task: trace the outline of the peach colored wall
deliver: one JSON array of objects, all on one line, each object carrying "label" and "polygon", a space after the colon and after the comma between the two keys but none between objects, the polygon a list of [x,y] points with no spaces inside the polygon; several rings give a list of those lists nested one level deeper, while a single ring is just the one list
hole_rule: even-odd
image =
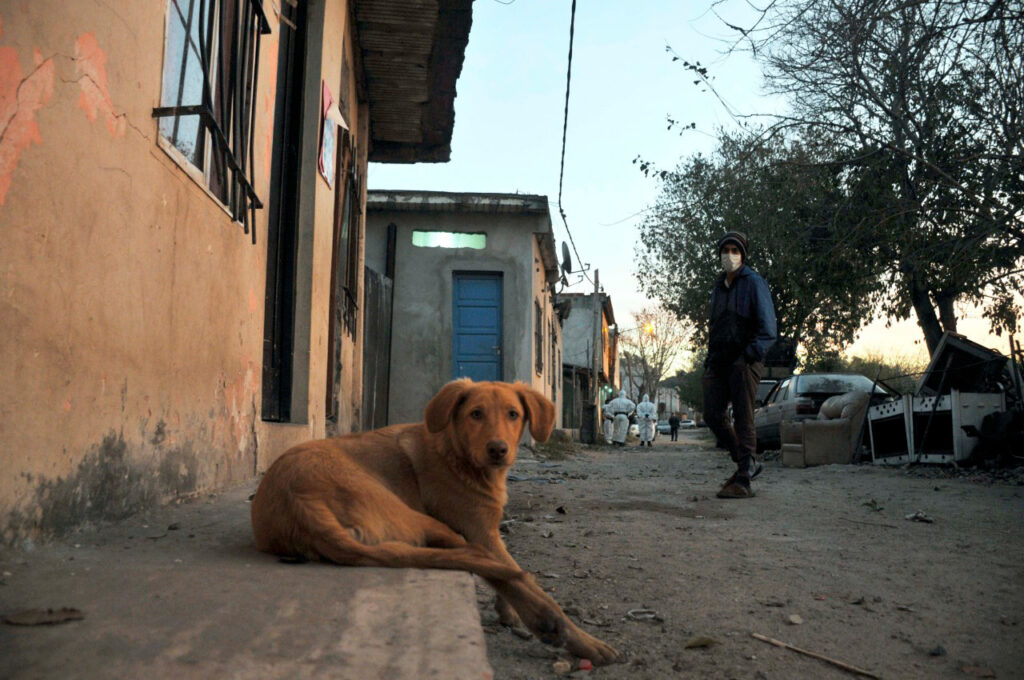
[{"label": "peach colored wall", "polygon": [[[543,316],[543,374],[537,374],[534,367],[536,351],[533,337],[531,333],[531,386],[550,398],[556,403],[556,427],[561,427],[562,416],[561,399],[562,370],[561,361],[553,367],[551,357],[551,320],[556,318],[552,297],[546,278],[540,246],[535,234],[529,234],[533,261],[532,281],[533,299],[540,304]],[[557,357],[561,356],[561,336],[562,328],[556,324],[558,329],[557,344]],[[556,394],[552,395],[552,372],[560,388]],[[530,315],[531,329],[536,332],[534,311],[531,305]]]},{"label": "peach colored wall", "polygon": [[[337,177],[333,187],[329,187],[324,179],[317,176],[315,201],[316,227],[314,237],[313,278],[310,330],[311,369],[309,379],[309,424],[321,437],[325,430],[327,379],[326,365],[329,349],[329,315],[335,195],[339,185]],[[348,31],[350,19],[347,2],[327,2],[324,16],[324,48],[320,65],[322,78],[328,85],[336,101],[340,101],[343,58],[353,70],[354,58],[352,39]],[[355,338],[359,339],[358,344],[343,332],[341,355],[342,381],[338,414],[339,431],[347,432],[359,429],[362,386],[362,293],[360,284]],[[350,77],[348,98],[349,109],[342,112],[357,142],[358,160],[361,168],[360,177],[366,178],[367,148],[368,110],[358,105],[355,89],[355,77]],[[266,459],[261,453],[261,467],[271,462],[281,451],[268,451]],[[365,206],[365,183],[361,200]],[[358,272],[362,272],[362,254]]]},{"label": "peach colored wall", "polygon": [[[213,198],[161,149],[152,109],[160,103],[166,2],[95,3],[39,0],[0,5],[0,261],[0,437],[0,544],[62,532],[88,521],[118,518],[167,499],[247,481],[287,446],[323,434],[326,326],[334,194],[321,179],[316,193],[309,411],[306,425],[274,425],[260,420],[267,210],[257,210],[256,246]],[[279,28],[272,2],[265,3],[273,34],[263,36],[256,113],[254,185],[267,204]],[[350,403],[341,416],[356,423],[360,378],[356,343],[347,342]],[[341,40],[325,38],[323,75],[336,91],[340,79]],[[347,2],[328,0],[324,35],[344,35]],[[362,136],[367,130],[366,112],[355,110],[345,115]]]}]

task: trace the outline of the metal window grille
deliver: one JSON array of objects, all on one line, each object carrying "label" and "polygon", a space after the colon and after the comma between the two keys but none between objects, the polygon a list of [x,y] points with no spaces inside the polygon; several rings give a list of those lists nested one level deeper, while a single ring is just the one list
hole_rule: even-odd
[{"label": "metal window grille", "polygon": [[557,346],[558,340],[557,322],[553,318],[550,322],[550,328],[551,350],[550,354],[551,362],[550,361],[551,374],[550,376],[553,401],[557,396],[557,384],[560,373],[559,364],[557,360],[558,356]]},{"label": "metal window grille", "polygon": [[255,210],[264,207],[252,184],[254,163],[253,144],[256,90],[258,79],[261,35],[270,33],[270,27],[259,0],[170,0],[162,106],[153,109],[153,117],[161,119],[160,131],[189,161],[205,173],[210,190],[220,199],[255,244]]},{"label": "metal window grille", "polygon": [[359,290],[359,242],[361,231],[362,210],[360,205],[361,187],[361,178],[358,171],[357,151],[353,138],[348,132],[344,132],[341,147],[343,151],[339,154],[337,175],[340,179],[337,186],[335,214],[334,279],[339,288],[338,295],[339,309],[345,330],[351,337],[355,337]]},{"label": "metal window grille", "polygon": [[542,374],[544,365],[544,345],[543,341],[544,329],[544,321],[542,309],[539,303],[535,299],[535,365],[536,373]]}]

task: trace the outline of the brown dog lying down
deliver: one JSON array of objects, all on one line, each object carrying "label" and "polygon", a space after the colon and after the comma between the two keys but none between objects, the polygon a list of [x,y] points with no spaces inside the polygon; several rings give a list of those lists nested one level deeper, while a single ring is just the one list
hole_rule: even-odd
[{"label": "brown dog lying down", "polygon": [[252,519],[257,549],[280,555],[319,558],[344,565],[454,569],[469,571],[486,579],[498,591],[497,608],[501,621],[507,625],[523,624],[546,643],[565,647],[573,654],[601,665],[619,660],[619,652],[578,628],[508,553],[498,530],[507,496],[506,477],[515,455],[526,422],[534,439],[546,441],[553,427],[555,407],[551,401],[523,383],[475,382],[465,379],[446,384],[425,408],[425,423],[397,425],[371,431],[301,444],[284,453],[267,471],[251,503]]}]

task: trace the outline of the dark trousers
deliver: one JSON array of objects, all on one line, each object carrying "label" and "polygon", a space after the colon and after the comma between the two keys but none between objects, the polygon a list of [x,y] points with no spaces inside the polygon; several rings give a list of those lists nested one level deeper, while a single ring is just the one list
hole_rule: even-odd
[{"label": "dark trousers", "polygon": [[[708,367],[702,379],[705,421],[720,442],[724,443],[737,467],[738,473],[744,476],[749,475],[751,460],[756,451],[756,434],[753,418],[754,402],[763,366],[760,362],[749,364],[742,359],[728,367]],[[733,408],[733,425],[728,416],[727,407],[731,401]]]},{"label": "dark trousers", "polygon": [[672,428],[670,429],[671,441],[677,441],[678,433],[678,428]]}]

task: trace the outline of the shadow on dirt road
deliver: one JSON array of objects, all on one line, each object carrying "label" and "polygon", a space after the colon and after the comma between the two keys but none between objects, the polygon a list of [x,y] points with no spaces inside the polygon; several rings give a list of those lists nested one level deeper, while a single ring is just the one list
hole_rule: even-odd
[{"label": "shadow on dirt road", "polygon": [[[753,638],[754,632],[833,658],[885,678],[1021,677],[1024,640],[1024,488],[1011,481],[989,484],[866,465],[792,469],[770,462],[755,484],[755,499],[717,500],[714,493],[733,470],[729,458],[698,433],[682,433],[679,443],[660,438],[653,448],[587,448],[563,460],[548,460],[524,450],[510,483],[505,528],[510,551],[584,628],[625,652],[626,663],[592,671],[593,677],[651,679],[676,677],[777,679],[858,677],[827,663]],[[490,591],[482,584],[478,589],[490,660],[499,680],[555,677],[554,663],[567,653],[512,634],[498,624]],[[906,518],[920,511],[931,523]]]}]

